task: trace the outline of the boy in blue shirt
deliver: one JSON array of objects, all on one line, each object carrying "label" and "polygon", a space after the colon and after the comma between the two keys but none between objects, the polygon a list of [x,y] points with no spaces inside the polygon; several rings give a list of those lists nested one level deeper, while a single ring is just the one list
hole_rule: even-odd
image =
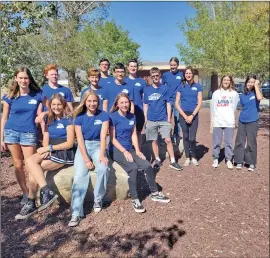
[{"label": "boy in blue shirt", "polygon": [[101,87],[105,88],[103,87],[109,86],[108,83],[109,85],[114,78],[112,77],[114,76],[109,75],[110,63],[108,59],[104,58],[102,58],[99,63],[100,74],[101,74],[99,83]]},{"label": "boy in blue shirt", "polygon": [[134,108],[136,120],[136,128],[139,144],[140,147],[141,145],[141,133],[143,129],[144,123],[143,101],[143,97],[144,89],[146,86],[146,82],[141,78],[137,76],[138,67],[138,63],[137,60],[133,59],[128,62],[128,70],[129,74],[125,79],[126,82],[133,85],[134,93]]},{"label": "boy in blue shirt", "polygon": [[170,135],[172,127],[171,122],[171,107],[169,94],[169,90],[167,86],[160,84],[161,75],[160,71],[157,67],[153,67],[150,71],[150,76],[153,81],[153,84],[145,88],[144,93],[144,112],[145,118],[146,140],[152,140],[152,145],[153,151],[155,156],[154,167],[159,168],[161,165],[161,161],[159,155],[158,143],[157,142],[158,134],[159,132],[167,145],[167,150],[169,154],[171,162],[170,163],[170,167],[176,170],[180,170],[184,169],[175,161],[174,153]]},{"label": "boy in blue shirt", "polygon": [[93,67],[90,67],[88,71],[88,79],[90,82],[90,86],[82,90],[80,97],[80,101],[81,101],[84,94],[89,89],[94,91],[99,97],[99,109],[102,110],[107,111],[108,103],[107,103],[108,101],[106,97],[107,96],[106,91],[106,89],[105,89],[99,85],[101,75],[99,71]]},{"label": "boy in blue shirt", "polygon": [[117,96],[117,95],[122,92],[127,94],[129,98],[131,101],[131,113],[134,113],[134,106],[133,102],[134,98],[134,88],[132,84],[130,83],[125,82],[125,71],[126,73],[125,67],[122,63],[118,63],[114,66],[113,70],[114,74],[114,79],[106,89],[106,97],[108,100],[108,107],[107,109],[109,113]]},{"label": "boy in blue shirt", "polygon": [[181,84],[183,76],[183,72],[179,71],[178,69],[179,63],[179,59],[176,57],[172,57],[169,63],[170,67],[170,71],[164,73],[162,77],[162,84],[166,85],[169,87],[170,101],[172,109],[172,115],[173,113],[172,120],[172,124],[174,125],[173,132],[173,138],[175,142],[175,143],[179,144],[180,138],[180,130],[179,117],[179,113],[174,104],[175,104],[175,100],[178,86]]}]

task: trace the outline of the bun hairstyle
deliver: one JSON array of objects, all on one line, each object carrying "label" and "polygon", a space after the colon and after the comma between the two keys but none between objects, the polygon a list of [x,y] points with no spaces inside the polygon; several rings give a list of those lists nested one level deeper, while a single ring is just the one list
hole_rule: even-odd
[{"label": "bun hairstyle", "polygon": [[195,72],[193,67],[191,66],[187,66],[184,70],[184,77],[182,81],[182,86],[185,87],[186,82],[187,84],[187,79],[185,78],[185,74],[187,70],[190,70],[192,73],[192,81],[193,79],[191,86],[191,88],[194,83],[194,74]]}]

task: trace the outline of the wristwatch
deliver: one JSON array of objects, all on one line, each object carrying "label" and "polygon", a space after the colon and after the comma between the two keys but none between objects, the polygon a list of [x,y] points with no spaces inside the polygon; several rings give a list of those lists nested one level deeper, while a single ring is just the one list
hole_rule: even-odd
[{"label": "wristwatch", "polygon": [[52,152],[53,151],[53,147],[50,143],[49,145],[49,151]]}]

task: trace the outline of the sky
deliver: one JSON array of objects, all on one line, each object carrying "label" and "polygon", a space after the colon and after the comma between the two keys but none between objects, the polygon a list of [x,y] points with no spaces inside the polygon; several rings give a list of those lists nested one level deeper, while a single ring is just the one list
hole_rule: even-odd
[{"label": "sky", "polygon": [[117,24],[122,26],[123,30],[128,30],[131,39],[141,45],[140,50],[139,48],[141,60],[154,61],[168,61],[173,56],[179,57],[179,54],[175,44],[182,43],[186,43],[184,35],[179,28],[179,24],[183,24],[185,20],[185,17],[194,17],[196,11],[186,2],[111,2],[111,7],[110,5],[108,20],[114,19]]}]

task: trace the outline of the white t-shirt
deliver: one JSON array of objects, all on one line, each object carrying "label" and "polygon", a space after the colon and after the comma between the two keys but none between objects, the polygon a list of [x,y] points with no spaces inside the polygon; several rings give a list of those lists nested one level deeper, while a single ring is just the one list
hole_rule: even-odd
[{"label": "white t-shirt", "polygon": [[213,123],[213,127],[235,127],[235,112],[239,101],[239,97],[238,93],[234,90],[230,90],[218,89],[213,93],[211,103],[212,119]]}]

